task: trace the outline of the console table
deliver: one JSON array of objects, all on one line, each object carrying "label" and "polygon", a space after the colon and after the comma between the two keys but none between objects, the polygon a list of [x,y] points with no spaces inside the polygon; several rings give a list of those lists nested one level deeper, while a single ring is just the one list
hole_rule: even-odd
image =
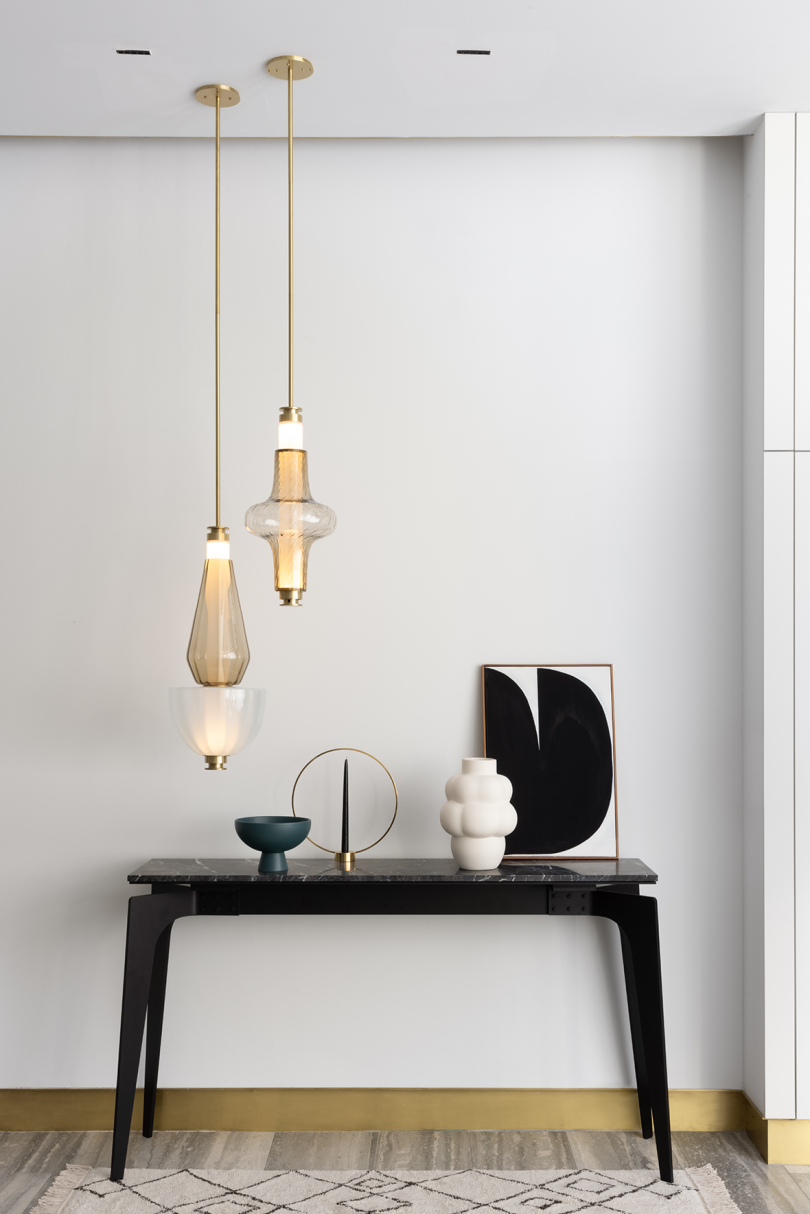
[{"label": "console table", "polygon": [[151,860],[127,876],[130,883],[151,886],[150,895],[130,897],[129,906],[111,1168],[111,1180],[123,1178],[143,1037],[146,1030],[143,1136],[152,1137],[171,930],[176,919],[189,916],[272,915],[594,915],[615,921],[620,933],[642,1133],[648,1139],[655,1133],[661,1179],[673,1181],[657,908],[656,898],[640,896],[640,886],[654,884],[658,876],[638,859],[535,864],[518,862],[487,872],[462,872],[453,860],[363,859],[351,872],[335,868],[332,859],[290,859],[287,873],[258,874],[255,858],[224,860]]}]

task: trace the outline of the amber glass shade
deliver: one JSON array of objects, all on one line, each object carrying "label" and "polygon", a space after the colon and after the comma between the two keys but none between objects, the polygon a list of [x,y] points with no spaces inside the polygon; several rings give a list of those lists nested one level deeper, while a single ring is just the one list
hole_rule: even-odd
[{"label": "amber glass shade", "polygon": [[195,681],[205,687],[225,687],[237,685],[244,675],[251,658],[231,559],[211,558],[206,560],[187,653],[187,659]]},{"label": "amber glass shade", "polygon": [[245,518],[245,526],[249,532],[267,540],[273,551],[275,571],[275,588],[280,594],[282,604],[300,604],[301,596],[307,585],[307,567],[309,551],[313,541],[332,534],[336,525],[336,516],[332,509],[313,500],[310,494],[306,452],[299,449],[284,449],[275,451],[274,481],[271,495],[267,500],[248,509]]}]

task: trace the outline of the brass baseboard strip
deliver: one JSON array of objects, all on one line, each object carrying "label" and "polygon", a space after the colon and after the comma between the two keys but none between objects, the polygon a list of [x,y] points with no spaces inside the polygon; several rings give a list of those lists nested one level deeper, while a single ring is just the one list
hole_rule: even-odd
[{"label": "brass baseboard strip", "polygon": [[[492,1130],[537,1129],[636,1130],[640,1127],[635,1089],[383,1089],[368,1088],[224,1089],[164,1089],[157,1094],[156,1129],[179,1130],[447,1130],[451,1129]],[[109,1089],[8,1089],[0,1092],[0,1130],[111,1130],[115,1094]],[[743,1094],[737,1090],[671,1090],[670,1099],[673,1130],[743,1130],[750,1115]],[[143,1095],[138,1091],[132,1128],[140,1127]]]},{"label": "brass baseboard strip", "polygon": [[751,1102],[749,1097],[745,1097],[745,1130],[764,1160],[768,1162],[767,1122],[762,1116],[758,1108]]},{"label": "brass baseboard strip", "polygon": [[810,1119],[765,1119],[750,1099],[746,1097],[746,1132],[759,1151],[766,1163],[788,1165],[810,1165]]}]

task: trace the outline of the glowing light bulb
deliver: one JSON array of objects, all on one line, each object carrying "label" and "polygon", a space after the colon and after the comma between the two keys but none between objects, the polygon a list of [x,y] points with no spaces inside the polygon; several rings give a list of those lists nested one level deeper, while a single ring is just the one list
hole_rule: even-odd
[{"label": "glowing light bulb", "polygon": [[303,449],[303,425],[301,421],[282,421],[279,422],[278,433],[278,446],[280,450],[287,449]]}]

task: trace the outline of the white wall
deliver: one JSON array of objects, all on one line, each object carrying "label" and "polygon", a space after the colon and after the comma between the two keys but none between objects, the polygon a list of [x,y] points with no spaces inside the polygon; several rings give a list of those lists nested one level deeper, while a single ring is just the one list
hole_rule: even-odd
[{"label": "white wall", "polygon": [[[2,913],[2,1086],[113,1085],[128,870],[151,856],[247,855],[231,829],[235,815],[285,810],[294,773],[320,748],[352,744],[379,754],[399,779],[402,813],[379,855],[449,855],[438,821],[445,779],[480,745],[480,662],[613,661],[615,673],[621,851],[659,870],[670,1075],[673,1087],[741,1086],[741,150],[738,140],[300,142],[297,155],[298,402],[304,406],[314,493],[338,511],[338,532],[313,550],[305,608],[282,612],[273,594],[271,553],[241,529],[242,511],[270,491],[275,418],[285,380],[284,146],[254,140],[223,148],[224,508],[253,657],[245,684],[268,687],[270,707],[261,737],[219,776],[184,749],[168,718],[167,687],[191,681],[184,657],[211,516],[212,146],[197,141],[4,141],[3,145],[2,518],[5,525]],[[162,1076],[166,1086],[612,1086],[632,1083],[614,929],[596,921],[250,919],[180,923],[174,934]]]}]

